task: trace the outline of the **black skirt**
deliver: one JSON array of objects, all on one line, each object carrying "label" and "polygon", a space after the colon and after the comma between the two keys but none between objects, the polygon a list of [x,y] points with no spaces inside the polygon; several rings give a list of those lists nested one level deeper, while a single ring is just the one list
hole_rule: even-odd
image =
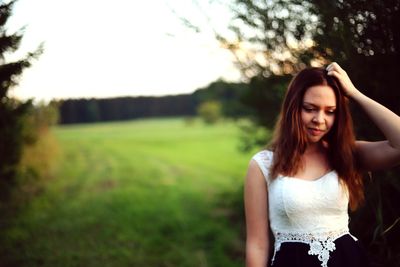
[{"label": "black skirt", "polygon": [[[336,248],[334,251],[330,252],[330,256],[326,266],[330,267],[364,267],[368,266],[368,260],[365,251],[360,242],[353,239],[350,235],[347,234],[334,241]],[[269,266],[274,267],[321,267],[321,261],[319,260],[317,255],[309,255],[308,252],[310,248],[309,244],[297,242],[284,242],[276,253],[273,263],[269,262]]]}]

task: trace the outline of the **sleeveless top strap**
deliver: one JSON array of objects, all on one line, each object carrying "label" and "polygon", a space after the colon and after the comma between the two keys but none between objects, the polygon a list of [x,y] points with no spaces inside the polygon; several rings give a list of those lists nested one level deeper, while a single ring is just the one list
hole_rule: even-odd
[{"label": "sleeveless top strap", "polygon": [[266,150],[262,150],[253,156],[252,159],[254,159],[257,163],[259,167],[262,172],[264,177],[266,180],[268,185],[270,184],[271,180],[271,179],[269,175],[269,169],[272,163],[273,153],[272,151]]}]

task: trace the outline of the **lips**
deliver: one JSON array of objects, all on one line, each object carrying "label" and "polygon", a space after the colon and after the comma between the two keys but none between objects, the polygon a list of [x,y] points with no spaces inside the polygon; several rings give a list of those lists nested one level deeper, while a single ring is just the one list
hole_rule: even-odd
[{"label": "lips", "polygon": [[311,135],[316,136],[318,136],[324,134],[325,131],[317,128],[308,128],[308,132],[309,131]]}]

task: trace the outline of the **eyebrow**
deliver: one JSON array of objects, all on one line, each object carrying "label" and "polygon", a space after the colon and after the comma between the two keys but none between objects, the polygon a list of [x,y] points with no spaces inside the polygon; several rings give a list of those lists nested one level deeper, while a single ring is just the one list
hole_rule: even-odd
[{"label": "eyebrow", "polygon": [[[310,106],[316,107],[320,107],[312,103],[307,102],[303,102],[303,104],[312,105]],[[328,106],[325,108],[336,108],[336,106]]]}]

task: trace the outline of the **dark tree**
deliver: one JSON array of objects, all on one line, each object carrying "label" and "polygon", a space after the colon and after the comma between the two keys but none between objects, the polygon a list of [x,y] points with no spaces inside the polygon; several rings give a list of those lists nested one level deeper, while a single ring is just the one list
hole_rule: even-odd
[{"label": "dark tree", "polygon": [[234,17],[229,26],[230,34],[226,34],[216,33],[217,39],[228,49],[235,55],[239,67],[245,77],[250,78],[257,76],[268,77],[272,75],[277,75],[292,74],[312,63],[317,64],[321,64],[324,59],[315,55],[313,49],[313,43],[312,39],[317,29],[318,16],[314,12],[314,6],[310,1],[292,0],[259,1],[253,0],[232,0],[230,6]]},{"label": "dark tree", "polygon": [[20,44],[23,34],[21,31],[9,34],[6,28],[6,24],[12,13],[12,8],[15,2],[11,0],[8,4],[1,1],[0,4],[0,192],[1,199],[5,199],[8,195],[9,191],[15,183],[17,166],[21,157],[22,149],[24,142],[32,141],[28,134],[24,129],[24,122],[29,111],[32,107],[31,101],[22,102],[9,96],[8,94],[10,89],[17,85],[19,76],[22,74],[23,70],[31,65],[31,61],[40,54],[41,48],[32,53],[30,53],[20,60],[9,62],[6,59],[6,55],[16,51]]}]

